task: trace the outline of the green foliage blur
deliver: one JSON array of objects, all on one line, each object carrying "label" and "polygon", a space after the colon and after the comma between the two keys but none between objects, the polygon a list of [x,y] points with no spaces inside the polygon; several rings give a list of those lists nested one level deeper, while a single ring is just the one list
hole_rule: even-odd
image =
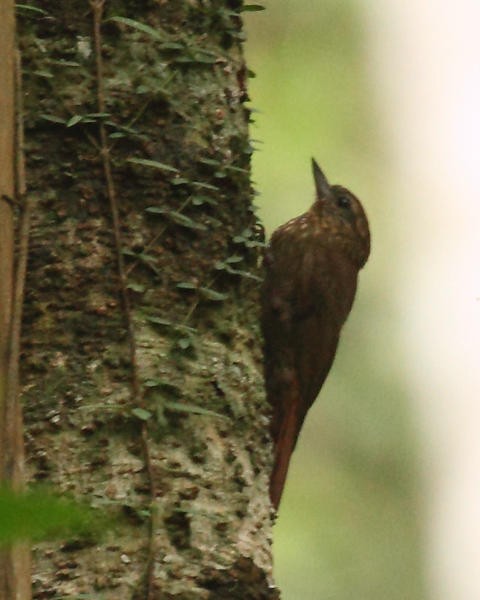
[{"label": "green foliage blur", "polygon": [[105,514],[74,502],[68,499],[56,497],[44,489],[37,489],[22,493],[16,493],[3,487],[0,491],[0,547],[13,542],[27,540],[39,541],[48,539],[61,538],[65,539],[69,536],[82,537],[93,535],[112,527],[113,521],[108,520]]},{"label": "green foliage blur", "polygon": [[259,196],[259,213],[268,232],[307,209],[313,200],[313,183],[310,171],[310,156],[315,156],[331,182],[345,185],[361,198],[369,216],[372,233],[372,256],[360,277],[358,297],[344,331],[333,370],[309,415],[294,456],[274,535],[275,577],[285,600],[420,600],[424,595],[418,522],[420,518],[415,460],[416,441],[403,382],[402,359],[397,348],[391,283],[395,274],[395,225],[389,218],[388,177],[388,146],[375,113],[375,82],[368,63],[366,17],[362,2],[326,0],[267,0],[266,10],[246,16],[248,67],[256,73],[249,86],[254,122],[251,132],[258,149],[253,158],[253,172]]}]

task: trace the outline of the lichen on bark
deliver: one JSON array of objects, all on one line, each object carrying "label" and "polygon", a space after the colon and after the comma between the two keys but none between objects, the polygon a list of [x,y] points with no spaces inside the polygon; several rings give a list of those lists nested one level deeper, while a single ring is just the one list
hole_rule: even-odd
[{"label": "lichen on bark", "polygon": [[[251,148],[248,138],[247,71],[242,54],[241,1],[111,1],[104,3],[101,27],[102,85],[106,110],[100,112],[92,8],[87,2],[42,0],[35,11],[19,7],[19,38],[23,57],[28,190],[35,203],[27,284],[22,362],[29,476],[34,481],[46,481],[59,491],[108,510],[117,522],[116,528],[93,539],[40,544],[35,550],[34,597],[57,598],[85,594],[103,598],[276,598],[278,593],[271,587],[270,512],[267,490],[270,450],[267,409],[264,396],[257,306],[263,233],[254,214],[249,176]],[[125,313],[108,188],[102,163],[108,152],[120,217],[121,256],[127,281],[131,331]],[[136,374],[142,394],[132,394],[132,331]],[[109,144],[103,148],[99,128],[103,126]]]}]

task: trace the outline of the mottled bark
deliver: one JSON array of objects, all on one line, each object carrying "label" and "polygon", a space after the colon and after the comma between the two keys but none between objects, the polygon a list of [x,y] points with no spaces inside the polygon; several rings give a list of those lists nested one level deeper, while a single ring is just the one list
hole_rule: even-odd
[{"label": "mottled bark", "polygon": [[86,594],[105,599],[277,598],[271,583],[271,515],[267,490],[270,455],[267,408],[264,398],[258,316],[259,259],[263,237],[252,208],[245,63],[241,51],[241,1],[121,1],[99,2],[43,0],[35,3],[44,13],[22,9],[20,42],[23,53],[28,190],[35,203],[32,224],[22,359],[29,477],[108,511],[119,521],[116,528],[93,539],[41,544],[34,549],[34,598],[56,598]]}]

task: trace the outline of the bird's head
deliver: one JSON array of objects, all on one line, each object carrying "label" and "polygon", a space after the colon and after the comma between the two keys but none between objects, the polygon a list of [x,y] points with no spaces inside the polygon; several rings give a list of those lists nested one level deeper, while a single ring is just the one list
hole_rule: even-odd
[{"label": "bird's head", "polygon": [[319,221],[321,229],[321,234],[325,241],[333,244],[346,254],[357,264],[358,268],[362,268],[367,261],[370,251],[370,236],[368,220],[360,202],[349,190],[339,185],[330,185],[316,161],[312,158],[312,167],[316,190],[316,199],[310,210],[315,214]]}]

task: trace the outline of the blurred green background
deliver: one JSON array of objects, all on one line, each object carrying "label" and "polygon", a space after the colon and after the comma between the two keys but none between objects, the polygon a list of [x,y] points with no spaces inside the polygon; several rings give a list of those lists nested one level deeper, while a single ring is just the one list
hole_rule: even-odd
[{"label": "blurred green background", "polygon": [[332,183],[342,183],[362,199],[370,220],[372,235],[372,255],[361,277],[355,307],[345,327],[334,367],[305,425],[293,459],[274,535],[275,577],[285,600],[418,600],[425,598],[419,532],[420,517],[415,458],[415,437],[409,413],[409,401],[403,382],[402,357],[396,343],[397,335],[390,284],[395,276],[397,247],[389,195],[389,147],[376,114],[375,77],[368,58],[365,1],[268,0],[264,12],[246,13],[246,53],[249,66],[257,75],[249,83],[255,122],[250,131],[258,146],[252,162],[260,215],[269,233],[284,221],[306,210],[313,201],[313,183],[310,171],[310,157],[314,155]]}]

